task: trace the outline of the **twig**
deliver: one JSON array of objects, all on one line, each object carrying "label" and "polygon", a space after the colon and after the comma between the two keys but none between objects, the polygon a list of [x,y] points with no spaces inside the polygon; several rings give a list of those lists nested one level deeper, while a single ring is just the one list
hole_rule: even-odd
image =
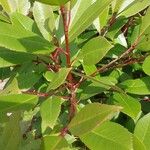
[{"label": "twig", "polygon": [[129,54],[134,50],[138,43],[141,37],[141,34],[131,46],[129,49],[128,49],[122,54],[117,58],[113,60],[109,63],[98,69],[92,74],[91,75],[91,76],[95,76],[98,74],[96,73],[102,72],[108,68],[113,66],[116,62],[124,57]]},{"label": "twig", "polygon": [[[60,8],[63,20],[64,29],[65,39],[66,54],[64,55],[66,55],[66,59],[67,67],[70,68],[71,66],[71,57],[69,43],[69,36],[68,31],[70,23],[71,17],[71,15],[70,10],[66,10],[64,6],[60,6],[62,7]],[[67,79],[68,81],[68,88],[70,92],[70,103],[69,118],[69,122],[72,119],[76,112],[76,89],[74,87],[74,81],[71,71],[68,75]]]}]

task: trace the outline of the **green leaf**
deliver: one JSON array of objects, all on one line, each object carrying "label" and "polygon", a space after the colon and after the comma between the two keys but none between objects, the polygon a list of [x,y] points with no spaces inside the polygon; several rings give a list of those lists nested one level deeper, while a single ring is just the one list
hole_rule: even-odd
[{"label": "green leaf", "polygon": [[117,106],[110,105],[106,105],[98,103],[92,103],[87,105],[79,111],[72,120],[69,125],[68,128],[71,133],[75,135],[80,136],[84,134],[85,134],[90,131],[97,126],[103,123],[104,121],[109,120],[114,116],[115,116],[116,113],[120,111],[121,107]]},{"label": "green leaf", "polygon": [[111,88],[116,91],[123,93],[125,92],[120,88],[117,86],[114,85],[118,82],[117,81],[115,78],[109,77],[101,77],[100,80],[98,80],[95,78],[91,76],[89,76],[82,74],[72,71],[72,73],[76,75],[84,78],[90,80],[94,83],[100,84],[98,85],[107,88],[105,89],[110,89]]},{"label": "green leaf", "polygon": [[21,92],[18,86],[18,82],[16,78],[13,77],[15,76],[11,77],[10,78],[6,84],[5,85],[3,90],[1,92],[0,90],[0,95],[7,95],[16,94],[20,94]]},{"label": "green leaf", "polygon": [[18,110],[28,110],[32,108],[33,108],[33,107],[37,102],[38,99],[37,96],[33,95],[21,94],[14,94],[12,95],[1,95],[0,98],[0,114],[7,114],[5,113],[10,112]]},{"label": "green leaf", "polygon": [[[141,40],[137,46],[136,47],[137,49],[141,51],[148,52],[150,51],[150,34],[145,34],[141,39]],[[150,28],[149,27],[149,29],[150,29]]]},{"label": "green leaf", "polygon": [[108,33],[106,35],[107,37],[113,40],[114,40],[115,37],[117,37],[119,32],[124,25],[124,23],[125,25],[127,21],[128,20],[123,17],[118,17],[120,18],[117,18],[116,22],[112,25],[108,31]]},{"label": "green leaf", "polygon": [[148,20],[150,16],[150,7],[148,10],[147,8],[146,15],[142,17],[142,22],[141,23],[139,33],[140,31],[140,35],[142,35],[142,36],[137,46],[135,47],[138,49],[142,51],[150,51],[150,41],[149,43],[150,35],[150,22],[149,24]]},{"label": "green leaf", "polygon": [[146,14],[143,18],[142,16],[142,23],[140,29],[140,34],[144,33],[148,28],[150,26],[150,22],[148,21],[150,17],[150,7],[148,10],[147,8]]},{"label": "green leaf", "polygon": [[[107,26],[107,23],[109,18],[109,14],[110,6],[108,5],[100,15],[98,19],[99,19],[100,25],[100,29],[101,29],[105,26]],[[99,31],[100,33],[100,30]]]},{"label": "green leaf", "polygon": [[40,31],[42,32],[40,33],[44,36],[43,37],[49,41],[53,40],[52,39],[53,33],[54,28],[55,30],[55,20],[52,8],[51,6],[47,5],[37,2],[35,2],[33,8],[33,12],[34,18]]},{"label": "green leaf", "polygon": [[69,68],[60,68],[62,69],[58,72],[56,74],[52,80],[52,81],[49,86],[48,89],[49,90],[53,90],[57,88],[64,83],[67,77],[67,76],[71,69]]},{"label": "green leaf", "polygon": [[70,25],[73,26],[76,22],[77,24],[77,22],[81,16],[86,10],[87,8],[88,10],[88,7],[92,4],[92,0],[83,0],[85,1],[81,0],[78,0],[75,5],[72,9],[71,12],[72,12],[71,16],[72,14],[71,18],[71,22]]},{"label": "green leaf", "polygon": [[5,22],[10,23],[10,21],[8,17],[9,16],[7,16],[1,12],[0,13],[0,20]]},{"label": "green leaf", "polygon": [[50,127],[52,130],[55,125],[58,117],[61,110],[61,106],[62,102],[63,102],[61,98],[57,97],[52,97],[50,98],[49,98],[42,103],[40,107],[40,111],[42,119],[42,131],[45,131],[47,127]]},{"label": "green leaf", "polygon": [[124,0],[118,0],[120,1],[116,0],[113,0],[112,4],[112,8],[113,12],[114,13],[118,12],[120,8],[124,2]]},{"label": "green leaf", "polygon": [[140,95],[150,95],[150,85],[149,83],[150,77],[144,77],[140,79],[135,79],[127,80],[123,82],[120,84],[122,88],[124,88],[127,93],[135,94]]},{"label": "green leaf", "polygon": [[52,5],[62,5],[68,2],[69,1],[71,0],[34,0],[37,1],[47,4]]},{"label": "green leaf", "polygon": [[106,150],[131,150],[132,148],[132,137],[130,133],[129,133],[127,129],[126,129],[120,125],[112,122],[106,122],[98,126],[94,129],[88,133],[84,135],[80,136],[81,141],[90,149],[93,150],[101,150],[99,149]]},{"label": "green leaf", "polygon": [[28,63],[26,63],[22,65],[20,69],[19,69],[17,73],[16,78],[18,82],[18,85],[19,89],[30,89],[39,81],[42,76],[43,75],[39,72],[42,71],[42,68],[40,68],[42,64],[36,65],[30,62]]},{"label": "green leaf", "polygon": [[34,33],[24,29],[25,30],[16,27],[10,24],[4,23],[5,22],[0,22],[0,46],[12,50],[22,52],[34,53],[39,54],[43,54],[52,52],[54,50],[54,46],[49,42],[45,40],[41,37],[38,35]]},{"label": "green leaf", "polygon": [[[4,81],[6,79],[10,77],[12,72],[10,68],[8,67],[4,68],[0,68],[0,80]],[[3,82],[4,84],[6,83],[4,82]],[[1,90],[1,86],[0,88]]]},{"label": "green leaf", "polygon": [[87,65],[92,65],[98,63],[107,53],[112,47],[112,45],[103,37],[99,37],[101,36],[94,38],[92,39],[84,45],[79,54],[78,56],[79,60],[80,58],[83,59],[84,64]]},{"label": "green leaf", "polygon": [[149,70],[150,64],[150,56],[148,56],[143,63],[143,67],[142,65],[143,70],[146,74],[150,76],[150,68]]},{"label": "green leaf", "polygon": [[[94,83],[89,82],[85,82],[82,84],[81,85],[79,91],[78,89],[79,93],[78,93],[79,95],[79,99],[82,100],[87,99],[95,95],[103,92],[110,89],[110,87],[116,84],[117,82],[118,81],[114,78],[110,77],[101,77],[97,76],[95,79],[98,81],[99,81],[98,83],[94,81],[91,81]],[[107,83],[108,85],[103,84],[103,83]],[[102,83],[99,83],[100,81]]]},{"label": "green leaf", "polygon": [[132,118],[134,119],[132,120],[136,120],[138,115],[139,114],[141,110],[141,106],[139,101],[130,96],[125,94],[115,93],[114,92],[113,100],[114,98],[114,103],[118,105],[123,107],[123,109],[121,111],[126,114]]},{"label": "green leaf", "polygon": [[138,121],[135,128],[134,135],[142,142],[143,142],[147,150],[149,149],[150,137],[150,113],[146,115]]},{"label": "green leaf", "polygon": [[78,89],[78,96],[79,98],[77,99],[82,100],[87,99],[91,97],[97,95],[95,94],[99,94],[107,90],[104,86],[100,86],[99,84],[95,83],[91,83],[89,84],[88,82],[84,82],[86,83],[81,84],[80,89]]},{"label": "green leaf", "polygon": [[31,31],[32,32],[40,35],[41,37],[41,34],[35,22],[35,21],[28,17],[17,12],[13,13],[10,15],[13,26],[17,28],[21,28],[23,30]]},{"label": "green leaf", "polygon": [[136,14],[144,9],[150,5],[150,1],[148,0],[134,0],[123,12],[122,11],[120,15],[119,13],[119,15],[127,17],[130,17]]},{"label": "green leaf", "polygon": [[25,136],[27,136],[26,139],[22,139],[21,142],[19,149],[16,150],[40,150],[41,140],[42,139],[35,139],[34,131],[30,131],[32,132],[27,132],[29,133]]},{"label": "green leaf", "polygon": [[[100,77],[99,76],[95,77],[96,81],[94,81],[90,80],[94,83],[85,82],[82,84],[81,85],[79,91],[79,99],[82,100],[87,99],[97,94],[101,93],[110,89],[111,87],[112,85],[112,87],[115,86],[116,82],[117,84],[117,80],[115,78],[111,77]],[[105,84],[106,82],[107,84],[107,85]],[[97,81],[99,82],[96,82]]]},{"label": "green leaf", "polygon": [[7,0],[0,0],[0,3],[5,11],[7,12],[11,12],[11,9]]},{"label": "green leaf", "polygon": [[2,134],[2,136],[0,136],[0,146],[2,150],[18,150],[20,142],[21,142],[22,135],[21,134],[21,130],[20,123],[21,117],[20,112],[16,112],[14,113],[9,117],[9,121],[6,124],[4,128],[4,130]]},{"label": "green leaf", "polygon": [[68,143],[67,142],[63,137],[59,136],[49,135],[51,136],[45,136],[43,139],[41,147],[41,150],[60,150],[64,148],[68,147]]},{"label": "green leaf", "polygon": [[0,47],[0,68],[13,66],[17,65],[22,64],[29,61],[30,63],[33,59],[34,61],[37,57],[35,55],[27,53],[21,52],[17,52],[8,50],[8,49]]},{"label": "green leaf", "polygon": [[[94,73],[97,69],[95,65],[86,65],[82,64],[84,70],[86,74],[86,75],[90,75]],[[100,75],[97,75],[95,78],[98,80],[101,78]]]},{"label": "green leaf", "polygon": [[10,13],[17,12],[21,13],[22,14],[27,15],[29,13],[30,5],[31,7],[29,0],[10,0],[12,1],[8,0],[0,0],[0,2],[5,11],[10,14]]},{"label": "green leaf", "polygon": [[69,33],[69,38],[71,42],[74,39],[88,27],[92,24],[95,19],[100,15],[111,2],[113,0],[97,0],[95,3],[91,4],[91,6],[87,8],[84,12],[79,18],[76,22],[71,25]]},{"label": "green leaf", "polygon": [[133,136],[133,149],[136,150],[146,150],[146,148],[142,141],[140,141],[134,134]]},{"label": "green leaf", "polygon": [[44,75],[45,79],[50,82],[53,81],[54,76],[55,78],[56,73],[55,72],[47,71],[46,71]]}]

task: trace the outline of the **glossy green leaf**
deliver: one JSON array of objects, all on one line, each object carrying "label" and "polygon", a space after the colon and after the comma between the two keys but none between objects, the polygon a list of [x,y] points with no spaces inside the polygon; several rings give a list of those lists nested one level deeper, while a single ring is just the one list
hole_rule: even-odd
[{"label": "glossy green leaf", "polygon": [[138,36],[139,38],[140,32],[140,24],[136,26],[135,27],[132,32],[131,37],[131,43],[134,43],[136,40]]},{"label": "glossy green leaf", "polygon": [[46,73],[45,71],[44,77],[45,77],[47,81],[51,82],[55,76],[57,74],[55,72],[47,71]]},{"label": "glossy green leaf", "polygon": [[123,107],[123,109],[121,111],[129,116],[135,120],[137,119],[137,117],[141,110],[141,106],[139,101],[136,99],[130,96],[125,94],[115,93],[113,97],[114,101],[114,103],[118,105]]},{"label": "glossy green leaf", "polygon": [[71,41],[74,39],[88,27],[93,23],[93,22],[104,10],[111,2],[111,0],[97,0],[95,3],[91,4],[91,6],[87,8],[84,12],[75,23],[71,25],[69,35],[70,42]]},{"label": "glossy green leaf", "polygon": [[146,148],[142,141],[140,141],[134,134],[133,136],[133,149],[136,150],[146,150]]},{"label": "glossy green leaf", "polygon": [[19,110],[28,110],[34,107],[34,106],[37,102],[38,99],[37,96],[33,95],[21,94],[15,94],[11,95],[1,95],[0,98],[0,114],[5,114],[5,113],[14,111]]},{"label": "glossy green leaf", "polygon": [[91,39],[91,40],[84,45],[80,52],[78,56],[79,59],[83,59],[84,64],[87,65],[92,65],[98,63],[107,53],[112,47],[112,46],[104,37],[100,37],[99,35],[99,37]]},{"label": "glossy green leaf", "polygon": [[58,72],[57,72],[53,79],[52,80],[52,81],[49,86],[48,89],[49,90],[53,90],[57,88],[64,83],[66,78],[67,78],[68,73],[70,72],[70,68],[63,68]]},{"label": "glossy green leaf", "polygon": [[88,133],[80,136],[81,141],[90,149],[93,150],[101,150],[99,149],[108,150],[131,150],[132,148],[132,135],[128,132],[129,131],[120,125],[112,122],[106,122],[98,126],[94,129]]},{"label": "glossy green leaf", "polygon": [[10,21],[8,17],[8,15],[7,17],[4,13],[0,12],[0,20],[5,22],[10,23]]},{"label": "glossy green leaf", "polygon": [[136,0],[132,2],[120,15],[122,16],[129,17],[134,15],[141,11],[150,5],[150,1],[148,0]]},{"label": "glossy green leaf", "polygon": [[0,137],[0,148],[3,150],[18,150],[20,142],[21,142],[22,135],[21,134],[21,130],[20,123],[21,117],[20,112],[16,112],[14,113],[9,117],[9,121],[6,124],[4,128],[4,130],[1,136]]},{"label": "glossy green leaf", "polygon": [[[4,81],[1,83],[4,83],[5,85],[5,81],[4,80],[10,77],[12,72],[10,68],[8,67],[4,68],[0,68],[0,80]],[[1,86],[0,89],[2,88]]]},{"label": "glossy green leaf", "polygon": [[116,0],[113,0],[112,3],[112,9],[114,13],[119,11],[120,8],[124,2],[124,0],[118,0],[120,1]]},{"label": "glossy green leaf", "polygon": [[54,46],[49,42],[45,40],[41,37],[38,35],[34,33],[24,29],[25,30],[16,27],[10,24],[5,23],[1,22],[0,23],[0,46],[7,48],[11,50],[22,52],[34,53],[39,54],[43,54],[52,52],[54,50]]},{"label": "glossy green leaf", "polygon": [[[136,48],[141,51],[148,52],[150,51],[150,35],[149,34],[145,34],[142,38],[138,45],[137,44]],[[149,29],[150,29],[150,28],[149,27]]]},{"label": "glossy green leaf", "polygon": [[64,148],[64,149],[68,147],[68,143],[67,142],[64,138],[60,136],[51,135],[49,136],[45,136],[43,139],[41,146],[41,150],[59,150]]},{"label": "glossy green leaf", "polygon": [[40,64],[36,65],[30,62],[28,63],[26,63],[21,66],[17,73],[16,78],[18,82],[18,85],[19,89],[30,89],[39,81],[42,76],[41,72],[43,68],[41,67],[43,67],[42,64]]},{"label": "glossy green leaf", "polygon": [[107,37],[113,40],[113,39],[117,37],[115,36],[118,36],[118,34],[121,29],[124,25],[124,23],[125,25],[127,21],[128,20],[123,17],[118,17],[120,18],[117,18],[116,22],[112,25],[108,31],[108,33],[106,35]]},{"label": "glossy green leaf", "polygon": [[92,4],[92,0],[83,0],[85,1],[81,0],[79,0],[74,4],[76,5],[72,8],[71,13],[72,17],[71,15],[71,26],[73,26],[78,20],[84,12],[84,10],[85,12],[87,8],[88,10],[88,7]]},{"label": "glossy green leaf", "polygon": [[18,83],[19,89],[26,90],[32,88],[40,79],[42,75],[32,72],[30,72],[26,71],[28,72],[21,73],[16,76]]},{"label": "glossy green leaf", "polygon": [[40,111],[42,119],[42,131],[45,131],[47,127],[49,127],[53,129],[53,128],[55,125],[58,117],[61,110],[61,106],[62,102],[63,102],[61,98],[57,97],[53,97],[49,98],[42,103],[40,107]]},{"label": "glossy green leaf", "polygon": [[22,14],[26,15],[30,12],[29,11],[31,5],[29,1],[30,0],[0,0],[0,2],[5,11],[8,13],[18,12]]},{"label": "glossy green leaf", "polygon": [[100,85],[95,83],[90,83],[86,82],[82,84],[81,85],[79,91],[78,89],[78,94],[79,100],[82,100],[87,99],[91,97],[101,93],[107,90],[105,87],[101,86]]},{"label": "glossy green leaf", "polygon": [[35,133],[29,132],[27,135],[26,139],[22,139],[21,142],[19,149],[20,150],[40,150],[41,140],[42,139],[35,139],[34,134]]},{"label": "glossy green leaf", "polygon": [[142,23],[140,29],[140,34],[144,33],[144,31],[146,31],[150,25],[150,22],[148,21],[150,17],[150,7],[147,11],[145,16],[143,17],[142,18]]},{"label": "glossy green leaf", "polygon": [[94,83],[100,84],[98,85],[107,88],[105,89],[110,89],[111,88],[116,91],[123,93],[125,92],[120,88],[117,86],[114,85],[118,82],[117,81],[115,78],[107,77],[101,77],[98,81],[95,77],[89,76],[82,74],[72,71],[72,73],[80,77],[84,77],[84,78],[89,80],[93,82]]},{"label": "glossy green leaf", "polygon": [[7,0],[0,0],[0,3],[5,11],[7,12],[11,12],[11,9]]},{"label": "glossy green leaf", "polygon": [[[84,70],[86,74],[86,75],[90,75],[94,73],[97,69],[95,65],[88,65],[82,64]],[[100,75],[97,75],[95,78],[99,80],[100,79]]]},{"label": "glossy green leaf", "polygon": [[100,15],[99,18],[100,25],[100,29],[101,29],[105,26],[107,26],[107,24],[109,17],[109,12],[110,6],[108,5]]},{"label": "glossy green leaf", "polygon": [[96,71],[97,69],[95,65],[89,65],[89,66],[82,64],[84,65],[82,65],[86,74],[86,75],[90,75]]},{"label": "glossy green leaf", "polygon": [[143,70],[146,74],[150,76],[150,56],[148,56],[143,63],[143,67],[142,65]]},{"label": "glossy green leaf", "polygon": [[149,149],[150,137],[150,113],[146,115],[138,121],[135,128],[134,135],[142,142],[143,142],[147,150]]},{"label": "glossy green leaf", "polygon": [[32,32],[40,35],[41,37],[41,34],[34,20],[30,18],[27,16],[21,14],[17,12],[15,12],[10,15],[12,23],[14,27],[19,28],[23,30],[31,31]]},{"label": "glossy green leaf", "polygon": [[135,79],[127,80],[121,83],[121,87],[124,88],[127,93],[135,94],[140,95],[150,95],[150,87],[149,80],[150,82],[150,77],[144,77],[140,79]]},{"label": "glossy green leaf", "polygon": [[52,5],[62,5],[68,2],[69,1],[71,0],[34,0],[37,1],[47,4]]},{"label": "glossy green leaf", "polygon": [[[111,86],[113,86],[117,83],[117,80],[115,78],[109,77],[100,77],[99,76],[95,77],[96,80],[102,83],[98,83],[93,81],[92,83],[90,82],[86,82],[82,84],[81,85],[79,91],[79,99],[82,100],[87,99],[95,95],[103,92],[110,89]],[[108,85],[104,85],[103,83],[107,83]],[[108,86],[109,84],[110,86]]]},{"label": "glossy green leaf", "polygon": [[33,8],[33,12],[34,18],[40,31],[41,31],[41,33],[45,39],[48,39],[46,40],[51,41],[52,39],[53,33],[54,35],[53,31],[55,27],[55,20],[52,8],[51,6],[37,2],[35,2]]},{"label": "glossy green leaf", "polygon": [[149,41],[150,37],[150,24],[148,20],[150,16],[150,9],[147,9],[146,15],[142,17],[141,26],[140,24],[139,34],[142,35],[138,44],[136,48],[142,51],[146,51],[144,52],[149,51],[150,51],[150,41],[149,43],[150,39]]},{"label": "glossy green leaf", "polygon": [[70,132],[75,135],[80,136],[84,134],[85,134],[93,129],[97,126],[103,123],[104,121],[109,120],[118,112],[121,110],[121,107],[117,106],[110,105],[106,105],[98,103],[92,103],[87,105],[78,112],[80,113],[77,113],[70,123],[68,127]]},{"label": "glossy green leaf", "polygon": [[21,91],[18,86],[18,82],[16,78],[12,77],[12,79],[11,77],[5,85],[3,90],[1,91],[0,92],[1,97],[2,95],[6,96],[5,95],[20,94],[21,92]]},{"label": "glossy green leaf", "polygon": [[21,52],[17,52],[9,50],[5,48],[0,47],[0,68],[6,67],[13,66],[17,65],[22,64],[29,61],[29,62],[33,60],[36,60],[36,56],[28,53]]}]

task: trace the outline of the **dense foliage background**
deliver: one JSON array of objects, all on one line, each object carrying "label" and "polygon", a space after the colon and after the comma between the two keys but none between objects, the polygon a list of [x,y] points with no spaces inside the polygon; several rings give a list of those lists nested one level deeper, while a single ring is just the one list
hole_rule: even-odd
[{"label": "dense foliage background", "polygon": [[94,150],[150,150],[150,54],[150,0],[50,0],[0,0],[0,85],[2,90],[0,92],[0,150],[83,150],[87,149]]}]

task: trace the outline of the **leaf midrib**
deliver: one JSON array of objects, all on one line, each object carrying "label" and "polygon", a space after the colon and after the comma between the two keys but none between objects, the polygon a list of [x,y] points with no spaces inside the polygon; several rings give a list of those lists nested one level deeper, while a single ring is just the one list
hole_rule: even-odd
[{"label": "leaf midrib", "polygon": [[[83,123],[95,118],[96,117],[102,114],[104,114],[108,112],[113,113],[111,112],[115,112],[115,111],[114,107],[113,109],[105,111],[106,112],[100,112],[95,115],[92,115],[94,116],[87,118],[89,119],[82,120],[78,122],[75,124],[75,123],[70,126],[70,128],[74,128],[72,127],[80,125]],[[103,120],[100,121],[106,120],[105,119],[105,117],[106,119],[109,114],[107,114],[106,118],[105,116]],[[116,106],[116,108],[117,108],[117,107]],[[116,109],[116,111],[117,111],[117,110]]]},{"label": "leaf midrib", "polygon": [[[121,148],[123,146],[119,143],[118,143],[115,141],[106,137],[102,136],[102,135],[97,133],[97,132],[92,131],[92,133],[96,135],[101,137],[102,138],[115,143],[118,145],[120,145]],[[124,146],[123,147],[127,149],[125,150],[130,150],[126,147]]]}]

